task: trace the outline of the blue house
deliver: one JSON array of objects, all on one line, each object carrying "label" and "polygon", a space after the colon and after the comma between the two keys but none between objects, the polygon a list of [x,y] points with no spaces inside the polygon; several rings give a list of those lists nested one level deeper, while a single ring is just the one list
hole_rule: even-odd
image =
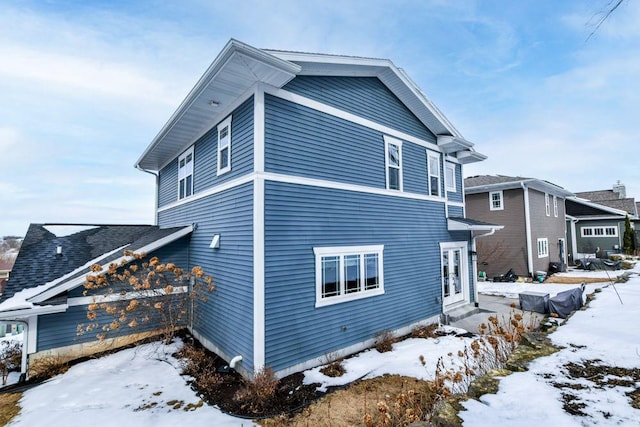
[{"label": "blue house", "polygon": [[242,360],[235,367],[248,376],[265,365],[281,376],[326,362],[328,355],[347,355],[372,345],[375,335],[386,329],[400,335],[418,324],[436,321],[442,313],[474,302],[473,231],[491,230],[494,226],[464,219],[463,165],[484,160],[402,70],[388,60],[258,49],[231,39],[138,160],[135,167],[157,175],[157,222],[160,227],[194,226],[189,245],[189,265],[200,265],[216,280],[216,295],[190,330],[207,347],[228,360]]},{"label": "blue house", "polygon": [[[194,336],[248,377],[266,365],[284,376],[369,347],[381,331],[406,334],[415,326],[438,321],[442,314],[475,304],[475,238],[494,231],[496,226],[465,219],[463,165],[484,159],[406,75],[389,60],[256,49],[231,39],[137,161],[136,168],[156,175],[156,226],[129,229],[136,236],[103,226],[62,237],[34,225],[27,237],[50,258],[51,269],[58,268],[57,247],[81,249],[86,255],[58,269],[31,278],[28,267],[12,276],[0,307],[0,321],[22,320],[28,327],[28,353],[33,356],[65,350],[79,356],[94,338],[74,334],[91,300],[82,295],[83,278],[92,263],[122,262],[120,249],[139,249],[189,269],[198,264],[215,279],[216,291],[188,327]],[[135,334],[122,327],[119,339],[128,343]],[[29,266],[29,250],[16,261]],[[94,237],[102,231],[111,233],[109,239]]]}]

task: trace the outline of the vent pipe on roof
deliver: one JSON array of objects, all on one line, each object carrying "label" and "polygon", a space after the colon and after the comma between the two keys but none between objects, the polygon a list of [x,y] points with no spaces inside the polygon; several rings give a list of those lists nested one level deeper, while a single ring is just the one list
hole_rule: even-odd
[{"label": "vent pipe on roof", "polygon": [[62,246],[58,245],[56,249],[56,255],[61,256],[62,254]]}]

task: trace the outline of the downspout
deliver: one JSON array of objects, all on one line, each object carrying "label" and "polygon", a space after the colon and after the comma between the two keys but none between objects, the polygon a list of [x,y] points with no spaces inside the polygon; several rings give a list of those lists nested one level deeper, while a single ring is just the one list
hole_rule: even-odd
[{"label": "downspout", "polygon": [[[474,290],[474,305],[478,308],[478,299],[479,295],[478,288],[478,278],[477,255],[477,248],[476,241],[478,238],[491,236],[496,232],[496,228],[492,228],[489,232],[476,236],[472,236],[471,243],[471,250],[474,255],[472,257],[472,270]],[[473,230],[471,234],[473,235]]]},{"label": "downspout", "polygon": [[529,202],[529,195],[528,188],[524,182],[520,182],[521,186],[523,189],[525,217],[526,238],[527,248],[527,253],[528,271],[529,277],[533,277],[533,266],[532,247],[531,228],[531,224]]},{"label": "downspout", "polygon": [[158,225],[158,208],[159,194],[158,196],[159,188],[159,174],[149,170],[147,170],[143,168],[138,164],[135,168],[143,172],[153,175],[155,178],[155,190],[154,195],[155,193],[154,208],[154,225]]}]

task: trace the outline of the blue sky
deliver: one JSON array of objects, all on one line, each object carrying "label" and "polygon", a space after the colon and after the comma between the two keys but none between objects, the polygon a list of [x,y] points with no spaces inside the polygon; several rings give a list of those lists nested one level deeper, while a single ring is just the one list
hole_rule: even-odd
[{"label": "blue sky", "polygon": [[634,150],[640,130],[640,1],[628,0],[587,40],[611,0],[558,0],[285,1],[246,1],[188,0],[177,2],[155,1],[55,1],[3,0],[0,9],[0,235],[23,235],[31,222],[104,223],[153,223],[154,177],[134,169],[133,164],[228,40],[235,38],[256,47],[386,58],[405,70],[469,141],[490,159],[465,168],[465,175],[486,174],[518,175],[546,179],[572,191],[608,189],[618,180],[627,185],[627,193],[640,199],[640,171]]}]

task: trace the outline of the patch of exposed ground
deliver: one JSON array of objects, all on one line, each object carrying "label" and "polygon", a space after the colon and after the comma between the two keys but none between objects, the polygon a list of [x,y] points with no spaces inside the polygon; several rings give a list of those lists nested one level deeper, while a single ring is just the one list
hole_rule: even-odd
[{"label": "patch of exposed ground", "polygon": [[611,275],[611,280],[607,278],[581,277],[561,276],[554,275],[547,277],[544,283],[565,284],[571,284],[592,283],[608,283],[616,279],[615,275]]},{"label": "patch of exposed ground", "polygon": [[6,393],[1,395],[0,400],[0,426],[5,426],[19,413],[20,409],[18,402],[22,397],[22,393]]}]

